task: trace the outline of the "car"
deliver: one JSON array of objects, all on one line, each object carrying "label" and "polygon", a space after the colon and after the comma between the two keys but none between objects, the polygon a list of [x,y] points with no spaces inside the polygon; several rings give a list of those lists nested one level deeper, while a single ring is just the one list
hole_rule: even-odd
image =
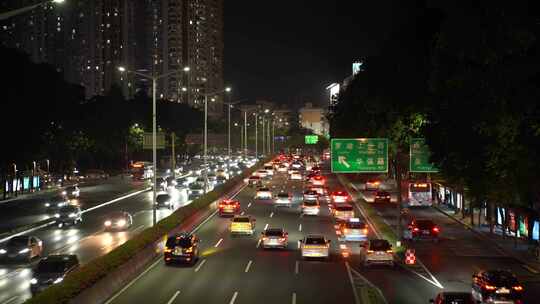
[{"label": "car", "polygon": [[395,264],[394,260],[394,256],[391,244],[387,240],[383,239],[371,239],[361,245],[361,249],[360,254],[361,260],[364,266],[369,266],[373,264],[383,264],[388,265],[393,267]]},{"label": "car", "polygon": [[299,180],[301,181],[302,179],[302,175],[299,171],[295,170],[291,170],[289,176],[289,180]]},{"label": "car", "polygon": [[188,192],[189,199],[194,199],[199,197],[203,195],[205,191],[204,190],[204,185],[202,185],[199,183],[194,182],[189,185]]},{"label": "car", "polygon": [[258,187],[262,186],[262,181],[260,176],[256,175],[251,175],[246,181],[247,185],[251,187]]},{"label": "car", "polygon": [[166,193],[160,193],[162,194],[157,194],[156,199],[156,203],[155,201],[156,208],[167,208],[172,210],[175,208],[176,204],[176,203],[172,196]]},{"label": "car", "polygon": [[224,176],[217,176],[216,181],[216,185],[220,185],[224,184],[227,180],[228,179]]},{"label": "car", "polygon": [[43,250],[43,245],[42,241],[38,238],[34,236],[16,236],[11,238],[10,238],[0,250],[0,259],[4,260],[13,261],[19,261],[29,262],[36,258],[41,257]]},{"label": "car", "polygon": [[265,187],[260,187],[262,188],[258,188],[255,195],[255,199],[258,200],[269,200],[273,198],[272,192],[269,188]]},{"label": "car", "polygon": [[337,221],[347,221],[351,218],[355,218],[353,206],[349,204],[345,203],[340,203],[332,206],[331,210],[332,214]]},{"label": "car", "polygon": [[271,165],[266,165],[264,166],[264,170],[266,170],[267,174],[268,177],[272,177],[274,174],[274,166],[270,164]]},{"label": "car", "polygon": [[293,169],[299,170],[303,170],[305,168],[304,164],[300,161],[295,161],[293,162],[292,162],[290,167]]},{"label": "car", "polygon": [[472,275],[472,294],[473,298],[481,303],[500,303],[523,304],[522,299],[524,288],[513,274],[506,270],[501,270],[496,269],[492,270],[482,270]]},{"label": "car", "polygon": [[413,219],[409,224],[407,228],[404,232],[403,238],[408,240],[412,240],[412,241],[424,239],[432,240],[437,243],[439,240],[440,229],[432,220],[428,219]]},{"label": "car", "polygon": [[229,228],[230,232],[234,235],[239,234],[244,234],[253,235],[255,230],[255,227],[256,219],[248,215],[235,215],[231,220],[231,222]]},{"label": "car", "polygon": [[78,186],[77,185],[73,185],[71,186],[67,186],[63,191],[62,189],[61,195],[69,199],[71,199],[78,198],[80,195],[80,190]]},{"label": "car", "polygon": [[304,191],[303,196],[303,200],[305,201],[314,200],[318,200],[319,196],[319,195],[316,190],[310,189],[308,189]]},{"label": "car", "polygon": [[338,225],[338,229],[337,231],[340,241],[362,242],[367,241],[368,237],[368,228],[367,223],[361,222],[359,218],[351,218],[347,221],[342,222]]},{"label": "car", "polygon": [[97,169],[91,169],[87,170],[84,176],[85,176],[85,180],[94,180],[105,179],[109,178],[109,173],[108,175],[105,171]]},{"label": "car", "polygon": [[287,248],[288,244],[288,233],[284,229],[280,228],[269,228],[262,232],[261,233],[261,246],[263,249],[270,248]]},{"label": "car", "polygon": [[220,169],[216,170],[216,175],[219,179],[219,177],[223,177],[225,180],[229,178],[229,175],[225,169]]},{"label": "car", "polygon": [[314,177],[318,175],[314,173],[308,173],[309,174],[306,174],[304,179],[307,183],[308,182]]},{"label": "car", "polygon": [[437,294],[437,295],[434,299],[430,299],[429,303],[440,304],[475,304],[477,303],[470,292],[441,292]]},{"label": "car", "polygon": [[80,207],[72,205],[67,205],[67,206],[60,208],[56,214],[55,213],[56,223],[59,228],[61,228],[70,225],[77,225],[77,224],[82,222],[82,213]]},{"label": "car", "polygon": [[311,172],[313,172],[315,174],[320,175],[322,171],[322,168],[320,166],[316,165],[311,168]]},{"label": "car", "polygon": [[351,198],[350,197],[346,191],[338,190],[331,193],[331,202],[334,203],[345,203],[349,201],[350,201]]},{"label": "car", "polygon": [[330,259],[330,240],[326,239],[323,235],[313,235],[308,235],[301,240],[299,240],[300,249],[302,258],[306,259],[307,258],[323,258]]},{"label": "car", "polygon": [[180,234],[169,235],[167,239],[164,250],[164,261],[167,266],[173,263],[186,263],[195,264],[199,257],[199,249],[200,239],[196,235],[189,233],[178,233]]},{"label": "car", "polygon": [[301,214],[304,215],[313,215],[317,216],[320,212],[320,205],[318,200],[308,200],[303,202],[301,206]]},{"label": "car", "polygon": [[288,168],[289,167],[284,164],[280,164],[277,168],[277,172],[282,173],[287,173],[288,169]]},{"label": "car", "polygon": [[165,178],[165,179],[167,183],[167,188],[173,188],[177,186],[177,182],[174,176],[169,176]]},{"label": "car", "polygon": [[389,192],[385,191],[378,190],[375,194],[373,202],[376,203],[390,203],[391,201],[391,196]]},{"label": "car", "polygon": [[57,195],[59,196],[55,196],[46,202],[44,205],[49,213],[55,213],[60,209],[64,207],[69,205],[69,201],[65,196]]},{"label": "car", "polygon": [[379,180],[374,179],[370,179],[365,182],[365,190],[370,191],[374,191],[379,190],[380,184],[381,184]]},{"label": "car", "polygon": [[208,181],[209,183],[214,184],[217,182],[217,178],[216,174],[212,173],[208,173],[207,175]]},{"label": "car", "polygon": [[329,201],[330,199],[328,194],[328,190],[323,186],[311,186],[308,188],[317,192],[319,196],[318,196],[320,200]]},{"label": "car", "polygon": [[237,200],[230,199],[226,199],[221,201],[218,205],[218,211],[220,216],[229,215],[233,215],[237,214],[240,210],[240,202]]},{"label": "car", "polygon": [[104,227],[105,231],[109,231],[126,230],[130,228],[133,224],[133,219],[131,214],[127,212],[123,211],[114,211],[108,215],[105,219],[104,223]]},{"label": "car", "polygon": [[253,173],[255,175],[261,178],[262,179],[264,179],[268,177],[268,172],[266,170],[262,169],[261,169]]},{"label": "car", "polygon": [[277,194],[274,200],[275,207],[276,206],[284,206],[291,207],[292,205],[292,194],[287,192],[281,192]]},{"label": "car", "polygon": [[313,185],[316,186],[324,186],[326,181],[326,180],[323,176],[319,175],[315,175],[317,176],[312,177],[309,182]]},{"label": "car", "polygon": [[32,278],[30,281],[30,287],[32,294],[35,294],[54,284],[62,282],[67,275],[75,270],[80,266],[79,261],[76,255],[64,254],[58,255],[50,255],[40,260],[36,267],[33,271]]}]

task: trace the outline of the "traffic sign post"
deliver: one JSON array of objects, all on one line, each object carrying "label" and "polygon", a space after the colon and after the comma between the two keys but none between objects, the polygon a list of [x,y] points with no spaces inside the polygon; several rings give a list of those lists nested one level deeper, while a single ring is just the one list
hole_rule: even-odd
[{"label": "traffic sign post", "polygon": [[331,169],[333,173],[384,173],[388,172],[388,139],[384,138],[358,138],[354,139],[331,139]]},{"label": "traffic sign post", "polygon": [[421,138],[410,138],[410,172],[425,173],[437,173],[438,169],[429,161],[430,157],[430,153],[429,148],[425,143],[425,139]]}]

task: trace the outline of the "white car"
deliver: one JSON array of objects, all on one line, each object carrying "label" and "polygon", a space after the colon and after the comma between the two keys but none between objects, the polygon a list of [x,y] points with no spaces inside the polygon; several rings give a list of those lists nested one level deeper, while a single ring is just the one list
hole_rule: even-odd
[{"label": "white car", "polygon": [[280,192],[275,198],[275,205],[278,206],[284,206],[291,207],[292,203],[292,196],[290,193],[284,192]]},{"label": "white car", "polygon": [[319,200],[309,200],[303,202],[301,208],[301,213],[304,215],[312,215],[316,216],[319,215],[320,211],[320,205],[318,201]]},{"label": "white car", "polygon": [[262,169],[258,170],[252,175],[254,175],[258,176],[262,179],[267,177],[268,176],[268,172],[266,170]]},{"label": "white car", "polygon": [[361,260],[364,266],[368,266],[374,264],[383,264],[391,266],[395,265],[393,252],[391,244],[387,240],[381,239],[372,239],[367,242],[361,246]]},{"label": "white car", "polygon": [[282,164],[277,167],[277,172],[282,173],[287,173],[288,171],[288,167],[286,165]]},{"label": "white car", "polygon": [[266,170],[268,178],[269,177],[270,177],[274,175],[274,167],[271,165],[267,165],[269,166],[265,166],[264,169],[265,170]]},{"label": "white car", "polygon": [[324,258],[328,259],[330,256],[330,249],[329,251],[330,244],[330,240],[327,240],[324,236],[320,235],[307,235],[304,239],[299,241],[300,245],[301,254],[302,258]]},{"label": "white car", "polygon": [[319,194],[314,190],[309,189],[305,191],[304,190],[303,197],[304,201],[308,201],[317,200],[319,196]]},{"label": "white car", "polygon": [[255,199],[263,200],[267,200],[272,199],[272,193],[270,189],[265,187],[262,187],[257,190],[255,197]]},{"label": "white car", "polygon": [[291,171],[289,177],[290,180],[300,180],[301,182],[302,178],[302,174],[298,171]]}]

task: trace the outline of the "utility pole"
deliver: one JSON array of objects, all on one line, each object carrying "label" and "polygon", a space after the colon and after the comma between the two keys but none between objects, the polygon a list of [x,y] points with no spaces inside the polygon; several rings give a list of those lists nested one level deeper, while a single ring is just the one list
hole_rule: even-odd
[{"label": "utility pole", "polygon": [[245,111],[244,114],[244,133],[245,131],[244,138],[245,138],[244,143],[244,157],[247,158],[247,143],[248,139],[247,128],[247,111]]},{"label": "utility pole", "polygon": [[398,215],[397,213],[398,221],[398,225],[397,229],[398,233],[397,239],[398,238],[399,245],[401,244],[401,240],[403,236],[402,225],[402,198],[401,179],[401,175],[399,163],[399,152],[396,152],[394,162],[394,167],[396,176],[397,190],[398,191],[397,198],[397,209]]},{"label": "utility pole", "polygon": [[263,157],[266,153],[265,136],[265,123],[264,114],[262,117],[262,149],[263,147],[262,151]]},{"label": "utility pole", "polygon": [[173,178],[177,179],[176,178],[175,171],[176,167],[176,163],[175,148],[175,134],[173,131],[171,134],[171,160],[172,172]]},{"label": "utility pole", "polygon": [[258,116],[256,112],[254,113],[255,119],[255,157],[257,160],[258,156],[258,132],[257,134],[258,126]]},{"label": "utility pole", "polygon": [[272,153],[275,153],[275,121],[272,121]]}]

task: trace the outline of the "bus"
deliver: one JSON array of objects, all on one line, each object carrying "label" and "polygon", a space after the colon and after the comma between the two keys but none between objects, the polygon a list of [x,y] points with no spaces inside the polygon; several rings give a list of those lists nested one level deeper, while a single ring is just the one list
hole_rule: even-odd
[{"label": "bus", "polygon": [[408,189],[408,206],[432,206],[433,201],[432,192],[432,184],[429,182],[409,182]]},{"label": "bus", "polygon": [[152,163],[148,162],[134,162],[131,166],[130,170],[132,175],[133,179],[138,180],[142,180],[149,179],[153,177],[153,168]]}]

